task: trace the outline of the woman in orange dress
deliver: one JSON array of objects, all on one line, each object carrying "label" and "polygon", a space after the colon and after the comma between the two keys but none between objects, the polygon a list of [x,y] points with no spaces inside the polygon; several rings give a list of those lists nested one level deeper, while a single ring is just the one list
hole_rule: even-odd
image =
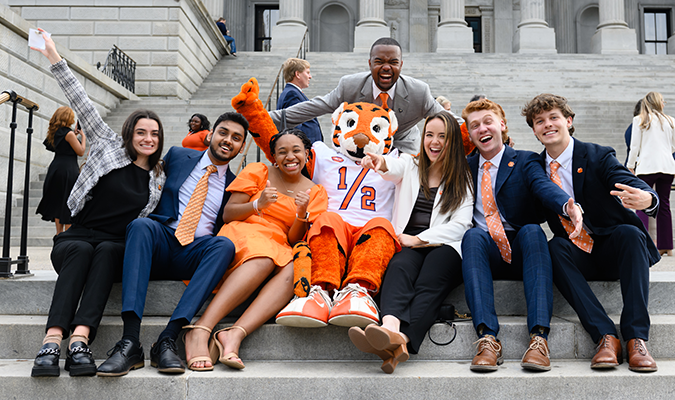
[{"label": "woman in orange dress", "polygon": [[206,116],[198,113],[192,115],[188,123],[189,132],[182,142],[182,147],[194,149],[200,151],[204,151],[208,148],[209,144],[207,140],[207,137],[210,131],[210,123]]},{"label": "woman in orange dress", "polygon": [[[276,164],[271,168],[260,162],[247,166],[227,188],[232,194],[224,210],[225,225],[218,234],[231,238],[236,248],[236,254],[218,292],[200,319],[193,325],[189,325],[185,340],[186,356],[189,370],[212,370],[216,360],[234,369],[243,369],[244,365],[238,356],[239,346],[245,337],[275,315],[289,302],[293,295],[293,258],[291,244],[303,239],[311,222],[327,208],[328,198],[323,186],[315,184],[303,174],[311,143],[302,131],[290,129],[273,136],[270,142],[270,148]],[[256,298],[233,326],[216,332],[207,352],[208,335],[218,322],[249,297],[270,275],[272,276],[263,287]]]}]

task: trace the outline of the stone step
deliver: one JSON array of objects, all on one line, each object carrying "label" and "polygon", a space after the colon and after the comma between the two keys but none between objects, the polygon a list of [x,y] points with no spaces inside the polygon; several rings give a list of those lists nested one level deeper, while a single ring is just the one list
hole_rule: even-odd
[{"label": "stone step", "polygon": [[611,371],[591,371],[587,360],[554,360],[552,371],[545,373],[533,373],[522,369],[516,360],[505,362],[495,373],[485,374],[470,372],[467,362],[446,361],[432,362],[409,361],[399,365],[393,375],[383,374],[378,361],[354,362],[268,362],[246,361],[246,369],[238,372],[218,364],[213,372],[187,372],[181,375],[161,375],[146,361],[145,367],[122,378],[71,378],[63,370],[61,378],[30,378],[32,360],[9,360],[0,360],[0,376],[3,381],[3,396],[10,398],[57,398],[66,393],[82,398],[101,398],[126,400],[132,398],[193,399],[208,399],[223,398],[295,400],[299,398],[364,399],[466,399],[499,398],[586,399],[618,398],[622,399],[641,398],[666,399],[672,397],[675,380],[675,360],[659,360],[659,371],[651,374],[640,374],[629,371],[625,364]]},{"label": "stone step", "polygon": [[[270,361],[283,361],[292,360],[305,361],[328,360],[338,361],[359,360],[376,360],[375,356],[360,352],[350,341],[347,334],[348,328],[332,326],[318,329],[290,328],[276,324],[272,321],[249,335],[242,343],[240,354],[244,360]],[[441,343],[451,340],[456,333],[454,341],[447,346],[439,346],[430,341],[428,335],[424,340],[417,355],[411,355],[411,360],[459,360],[470,361],[475,354],[475,346],[471,344],[478,338],[470,321],[455,321],[455,328],[445,324],[435,324],[430,331],[435,341]],[[0,335],[3,345],[0,349],[0,358],[33,358],[41,345],[47,316],[30,316],[0,315]],[[549,335],[549,346],[552,359],[591,359],[595,352],[595,345],[576,317],[553,317],[551,323],[551,331]],[[505,358],[515,360],[521,358],[528,346],[529,338],[525,316],[499,316],[500,330],[498,337],[502,343]],[[654,358],[675,358],[675,348],[669,339],[675,334],[675,315],[652,315],[649,348]],[[123,323],[119,316],[103,318],[96,340],[90,345],[95,357],[104,358],[106,353],[122,336]],[[140,336],[148,359],[150,347],[168,323],[169,317],[144,317]],[[217,328],[221,328],[231,325],[235,319],[228,317]],[[618,330],[619,315],[612,315]],[[180,354],[184,356],[183,342],[179,341]],[[67,346],[68,342],[64,341],[63,346]]]}]

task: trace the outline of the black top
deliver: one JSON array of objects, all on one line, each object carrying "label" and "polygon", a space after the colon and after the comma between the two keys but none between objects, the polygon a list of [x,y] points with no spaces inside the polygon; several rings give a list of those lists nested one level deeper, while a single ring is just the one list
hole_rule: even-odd
[{"label": "black top", "polygon": [[414,206],[408,223],[403,233],[408,235],[415,236],[428,229],[429,229],[432,211],[438,187],[430,188],[431,198],[427,199],[422,188],[419,189],[418,196]]},{"label": "black top", "polygon": [[46,138],[43,143],[47,150],[54,152],[58,155],[69,156],[73,156],[77,157],[77,155],[69,143],[65,139],[68,133],[73,130],[68,126],[59,128],[56,132],[55,131],[53,145],[49,143]]},{"label": "black top", "polygon": [[101,177],[89,194],[90,198],[86,203],[84,207],[73,219],[77,226],[100,231],[114,235],[125,236],[127,226],[132,220],[136,219],[148,202],[149,194],[149,181],[150,177],[147,171],[132,163],[122,168],[116,169]]}]

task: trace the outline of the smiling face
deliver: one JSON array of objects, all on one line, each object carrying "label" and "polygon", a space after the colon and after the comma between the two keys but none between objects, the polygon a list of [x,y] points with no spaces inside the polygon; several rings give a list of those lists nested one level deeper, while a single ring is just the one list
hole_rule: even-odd
[{"label": "smiling face", "polygon": [[154,120],[146,118],[143,118],[138,120],[134,127],[134,131],[132,139],[132,145],[137,154],[137,161],[141,162],[145,162],[146,159],[157,151],[159,143],[159,124]]},{"label": "smiling face", "polygon": [[189,122],[190,130],[194,132],[198,131],[201,126],[202,122],[200,118],[196,116],[193,116]]},{"label": "smiling face", "polygon": [[445,148],[446,140],[446,128],[444,122],[439,118],[435,118],[427,122],[424,134],[424,151],[431,162],[434,163],[441,157]]},{"label": "smiling face", "polygon": [[309,151],[305,148],[302,140],[298,137],[292,134],[285,134],[276,141],[274,150],[272,149],[274,159],[278,167],[278,169],[283,175],[292,176],[300,175],[304,167],[309,156]]},{"label": "smiling face", "polygon": [[214,165],[223,165],[228,163],[242,151],[245,140],[245,131],[243,126],[231,120],[226,120],[219,123],[209,135],[210,145],[208,150],[210,159]]},{"label": "smiling face", "polygon": [[377,87],[383,91],[388,91],[396,82],[399,77],[403,62],[400,47],[393,45],[378,45],[372,48],[369,65],[373,79]]},{"label": "smiling face", "polygon": [[478,149],[480,153],[485,159],[490,160],[500,152],[503,146],[502,139],[502,132],[506,126],[503,120],[494,112],[490,110],[481,110],[472,112],[467,115],[466,121],[471,141]]},{"label": "smiling face", "polygon": [[292,82],[297,85],[299,88],[304,89],[309,87],[309,84],[312,77],[309,68],[308,68],[304,70],[305,71],[295,73],[295,78]]},{"label": "smiling face", "polygon": [[563,114],[559,108],[555,107],[550,110],[541,112],[533,117],[532,124],[533,131],[538,140],[544,145],[551,156],[555,158],[566,148],[569,143],[570,137],[569,129],[572,125],[573,121],[572,117],[565,118]]}]

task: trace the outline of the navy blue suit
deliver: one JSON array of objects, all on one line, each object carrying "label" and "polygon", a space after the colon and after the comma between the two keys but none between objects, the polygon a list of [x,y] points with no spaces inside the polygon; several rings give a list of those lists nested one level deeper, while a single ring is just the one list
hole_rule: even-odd
[{"label": "navy blue suit", "polygon": [[[541,205],[561,213],[563,204],[570,198],[561,189],[547,178],[540,159],[536,153],[516,150],[505,146],[493,191],[500,214],[514,230],[506,231],[512,251],[512,264],[504,262],[497,246],[489,234],[480,227],[469,229],[464,236],[462,243],[463,263],[462,267],[467,301],[472,314],[474,326],[477,330],[481,324],[496,334],[500,330],[494,304],[493,279],[508,279],[523,280],[528,311],[528,329],[532,332],[535,327],[549,328],[552,311],[552,268],[544,232],[539,225],[544,220]],[[473,177],[474,188],[479,183],[479,153],[467,158]],[[476,203],[483,201],[477,197]]]},{"label": "navy blue suit", "polygon": [[[308,101],[307,97],[299,88],[292,84],[287,83],[284,89],[278,99],[277,104],[277,110],[284,109],[301,102]],[[313,118],[296,127],[304,132],[312,143],[319,141],[323,141],[322,133],[317,118]]]},{"label": "navy blue suit", "polygon": [[[172,321],[183,317],[190,321],[202,306],[225,272],[233,257],[235,249],[233,243],[225,237],[206,235],[195,239],[191,244],[182,247],[175,237],[175,230],[164,224],[178,219],[179,207],[179,190],[201,158],[204,153],[195,150],[177,147],[172,147],[164,158],[164,168],[167,178],[159,204],[149,218],[140,218],[135,220],[127,227],[126,246],[124,259],[122,312],[133,311],[142,319],[149,280],[191,280],[171,317]],[[229,198],[230,192],[224,191],[223,199],[214,226],[213,234],[215,235],[223,224],[223,209]],[[228,168],[225,187],[236,177]]]},{"label": "navy blue suit", "polygon": [[[620,280],[624,305],[620,325],[624,340],[636,338],[647,340],[650,326],[648,311],[649,267],[660,260],[660,255],[643,224],[635,213],[623,207],[618,198],[609,194],[615,187],[615,183],[621,183],[656,194],[648,185],[631,173],[618,161],[612,148],[574,140],[574,146],[572,163],[574,198],[584,208],[584,223],[595,242],[590,255],[577,248],[569,239],[557,216],[552,213],[546,215],[549,225],[556,236],[548,243],[553,261],[554,282],[560,291],[577,313],[582,324],[596,343],[606,334],[617,335],[615,326],[589,287],[587,280]],[[546,152],[541,152],[541,159],[546,160]]]}]

